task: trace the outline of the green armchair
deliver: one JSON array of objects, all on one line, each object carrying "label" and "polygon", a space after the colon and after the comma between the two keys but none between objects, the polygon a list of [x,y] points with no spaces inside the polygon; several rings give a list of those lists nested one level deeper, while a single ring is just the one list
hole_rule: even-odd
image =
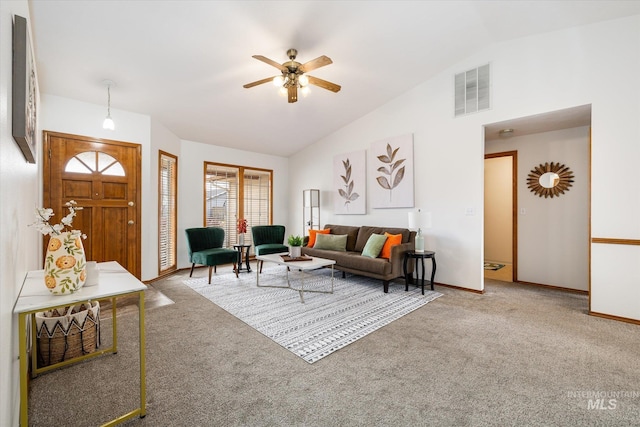
[{"label": "green armchair", "polygon": [[237,278],[238,276],[238,268],[237,266],[239,253],[235,250],[222,247],[225,234],[223,229],[218,227],[200,227],[198,228],[190,228],[185,230],[187,238],[189,255],[192,266],[190,276],[191,277],[196,264],[205,265],[209,267],[208,283],[211,283],[212,270],[217,273],[216,265],[232,263]]},{"label": "green armchair", "polygon": [[[281,225],[266,225],[262,226],[256,226],[252,227],[252,235],[256,256],[278,253],[289,252],[289,248],[283,244],[285,236],[285,227]],[[259,267],[259,271],[261,274],[263,262],[260,260]]]}]

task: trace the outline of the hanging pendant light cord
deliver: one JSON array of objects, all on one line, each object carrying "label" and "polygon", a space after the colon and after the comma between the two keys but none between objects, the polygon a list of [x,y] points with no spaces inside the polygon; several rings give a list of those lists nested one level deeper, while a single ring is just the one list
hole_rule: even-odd
[{"label": "hanging pendant light cord", "polygon": [[108,92],[108,117],[110,117],[110,85],[107,86]]}]

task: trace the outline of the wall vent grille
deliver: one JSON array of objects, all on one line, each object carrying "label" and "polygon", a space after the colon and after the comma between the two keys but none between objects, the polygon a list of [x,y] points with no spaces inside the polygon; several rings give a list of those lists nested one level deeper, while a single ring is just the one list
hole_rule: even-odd
[{"label": "wall vent grille", "polygon": [[454,83],[455,87],[455,117],[484,110],[490,109],[490,88],[491,84],[490,77],[490,63],[477,68],[464,72],[455,75]]}]

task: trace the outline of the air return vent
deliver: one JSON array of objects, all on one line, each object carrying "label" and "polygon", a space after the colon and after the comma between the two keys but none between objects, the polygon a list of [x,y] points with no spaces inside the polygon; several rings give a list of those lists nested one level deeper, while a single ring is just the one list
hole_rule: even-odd
[{"label": "air return vent", "polygon": [[486,65],[464,72],[455,75],[455,117],[479,111],[490,109],[490,63]]}]

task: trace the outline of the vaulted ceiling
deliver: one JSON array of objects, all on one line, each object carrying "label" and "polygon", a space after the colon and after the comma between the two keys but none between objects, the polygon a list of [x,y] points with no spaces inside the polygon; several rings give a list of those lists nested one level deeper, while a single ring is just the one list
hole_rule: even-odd
[{"label": "vaulted ceiling", "polygon": [[[108,78],[116,83],[111,92],[114,121],[119,109],[149,115],[182,139],[287,157],[366,114],[482,48],[501,41],[640,13],[640,1],[126,1],[81,1],[30,0],[32,30],[41,92],[106,106],[106,89],[101,82]],[[296,47],[301,64],[324,54],[334,62],[308,74],[343,86],[338,94],[314,86],[310,95],[290,105],[270,83],[245,90],[243,84],[278,74],[278,70],[251,57],[257,53],[280,63],[287,61],[286,50]]]}]

